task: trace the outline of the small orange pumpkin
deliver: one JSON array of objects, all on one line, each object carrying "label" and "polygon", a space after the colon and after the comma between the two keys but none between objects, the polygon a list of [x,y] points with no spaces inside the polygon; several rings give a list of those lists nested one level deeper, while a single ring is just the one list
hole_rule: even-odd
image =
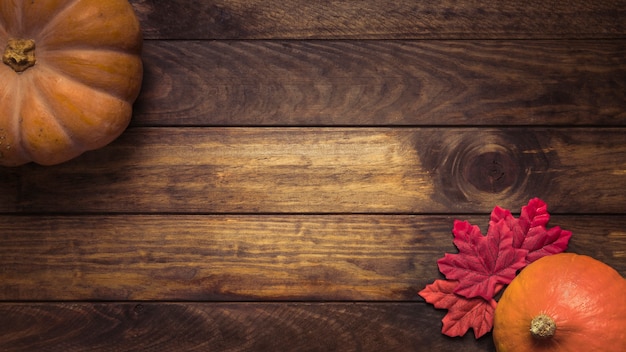
[{"label": "small orange pumpkin", "polygon": [[0,165],[15,166],[32,161],[46,165],[57,164],[73,158],[86,151],[102,147],[118,137],[128,125],[132,114],[132,105],[139,93],[143,71],[141,57],[142,40],[139,23],[130,4],[125,0],[12,0],[0,2],[0,50],[4,49],[0,66]]},{"label": "small orange pumpkin", "polygon": [[493,339],[498,352],[513,351],[626,351],[626,280],[613,268],[591,257],[569,253],[562,253],[544,257],[528,265],[507,287],[497,305],[494,316]]}]

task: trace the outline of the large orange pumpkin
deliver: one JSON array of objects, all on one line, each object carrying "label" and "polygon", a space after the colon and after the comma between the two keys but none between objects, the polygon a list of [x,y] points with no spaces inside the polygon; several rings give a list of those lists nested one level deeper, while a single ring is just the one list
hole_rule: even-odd
[{"label": "large orange pumpkin", "polygon": [[46,165],[61,163],[90,150],[102,147],[118,137],[128,125],[132,114],[132,105],[140,90],[142,77],[141,47],[142,41],[139,23],[130,4],[125,0],[1,0],[0,4],[0,50],[4,50],[0,67],[0,165],[15,166],[32,161]]},{"label": "large orange pumpkin", "polygon": [[493,337],[497,351],[503,352],[508,351],[626,351],[626,280],[613,268],[591,257],[569,253],[562,253],[541,258],[527,266],[507,287],[497,305],[494,317]]}]

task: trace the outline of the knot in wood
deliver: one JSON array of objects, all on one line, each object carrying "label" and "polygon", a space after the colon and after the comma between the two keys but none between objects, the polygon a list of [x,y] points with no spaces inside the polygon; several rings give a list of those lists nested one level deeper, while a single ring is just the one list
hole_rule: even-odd
[{"label": "knot in wood", "polygon": [[506,199],[521,191],[520,187],[524,185],[526,176],[523,164],[524,160],[515,146],[500,138],[491,138],[490,140],[470,139],[465,139],[465,143],[459,143],[453,153],[454,161],[451,166],[451,183],[463,194],[464,199],[472,201],[487,201],[494,202],[493,197]]},{"label": "knot in wood", "polygon": [[463,179],[473,185],[477,190],[492,193],[500,193],[511,187],[515,184],[519,170],[518,164],[514,159],[511,154],[500,151],[488,151],[473,155],[466,155],[467,159],[463,171]]},{"label": "knot in wood", "polygon": [[486,129],[482,130],[450,130],[419,141],[418,153],[425,167],[432,171],[434,185],[438,189],[434,196],[440,202],[458,207],[469,205],[473,208],[484,205],[488,209],[492,208],[494,203],[501,204],[513,204],[525,201],[533,196],[547,192],[551,186],[551,175],[548,171],[550,162],[558,166],[558,158],[555,154],[546,155],[544,145],[548,136],[542,133],[528,133],[522,130],[507,130]]}]

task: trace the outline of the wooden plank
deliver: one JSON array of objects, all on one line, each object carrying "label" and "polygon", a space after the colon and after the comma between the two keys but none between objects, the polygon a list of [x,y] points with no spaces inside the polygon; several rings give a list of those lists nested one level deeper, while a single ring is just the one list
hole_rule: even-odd
[{"label": "wooden plank", "polygon": [[[121,215],[113,216],[0,216],[0,301],[85,300],[166,300],[218,301],[335,300],[422,301],[417,292],[440,276],[436,262],[446,252],[455,253],[451,232],[454,216],[369,216],[365,215],[317,216],[278,216]],[[548,226],[560,226],[573,232],[570,251],[591,255],[626,275],[626,218],[622,216],[563,216],[554,218]],[[486,232],[489,216],[456,216],[478,225]]]},{"label": "wooden plank", "polygon": [[123,137],[108,147],[55,167],[26,166],[0,170],[0,192],[4,201],[0,206],[0,212],[44,213],[51,212],[86,212],[137,213],[152,212],[185,213],[413,213],[489,212],[495,204],[514,209],[534,197],[541,197],[558,213],[622,213],[626,202],[626,132],[623,128],[585,129],[516,128],[490,129],[456,128],[136,128],[126,132]]},{"label": "wooden plank", "polygon": [[471,332],[462,338],[448,339],[440,333],[442,312],[420,303],[405,304],[391,303],[239,303],[227,304],[205,303],[169,303],[130,302],[126,303],[48,303],[0,304],[0,350],[7,352],[18,351],[152,351],[389,351],[494,351],[490,333],[476,342]]},{"label": "wooden plank", "polygon": [[608,38],[623,37],[626,33],[626,15],[624,11],[626,4],[623,0],[597,1],[573,0],[567,2],[534,0],[521,2],[515,0],[497,1],[466,0],[462,1],[445,0],[436,2],[403,0],[391,1],[367,0],[356,3],[352,1],[325,1],[321,2],[302,0],[285,1],[277,0],[239,0],[197,1],[178,4],[171,2],[166,3],[153,0],[131,0],[142,24],[145,37],[151,39],[260,39],[355,38],[364,39],[419,38],[431,39],[456,38],[462,39],[479,38]]},{"label": "wooden plank", "polygon": [[146,74],[142,92],[135,106],[134,126],[194,126],[227,125],[235,126],[378,125],[626,125],[626,40],[606,41],[195,41],[146,41],[144,56]]}]

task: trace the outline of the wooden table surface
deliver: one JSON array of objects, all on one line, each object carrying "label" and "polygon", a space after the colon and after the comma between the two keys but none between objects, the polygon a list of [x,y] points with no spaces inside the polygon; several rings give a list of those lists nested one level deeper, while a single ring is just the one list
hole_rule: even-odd
[{"label": "wooden table surface", "polygon": [[626,274],[626,1],[602,1],[452,1],[169,0],[131,0],[144,31],[144,83],[130,128],[113,144],[53,168],[34,165],[0,169],[0,351],[493,351],[490,333],[477,341],[471,332],[459,339],[440,334],[443,312],[424,302],[417,292],[440,276],[435,262],[446,252],[455,253],[451,232],[453,219],[466,219],[486,230],[490,211],[496,204],[516,212],[534,196],[546,200],[552,217],[549,225],[572,230],[570,251],[594,256]]}]

